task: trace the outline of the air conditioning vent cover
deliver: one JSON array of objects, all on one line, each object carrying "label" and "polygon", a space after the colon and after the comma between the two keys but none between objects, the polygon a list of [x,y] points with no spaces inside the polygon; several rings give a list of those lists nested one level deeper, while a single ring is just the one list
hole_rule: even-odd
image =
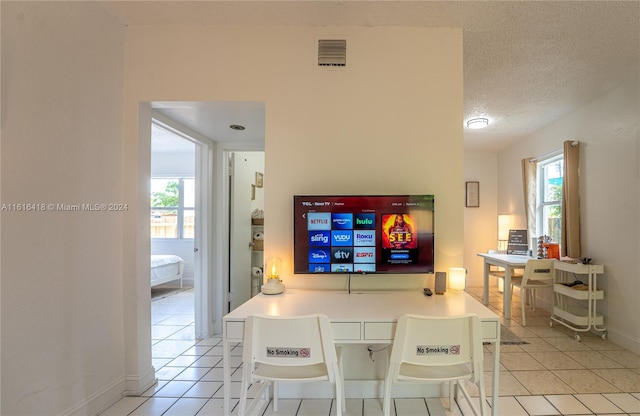
[{"label": "air conditioning vent cover", "polygon": [[346,39],[318,39],[318,66],[345,67],[346,65]]}]

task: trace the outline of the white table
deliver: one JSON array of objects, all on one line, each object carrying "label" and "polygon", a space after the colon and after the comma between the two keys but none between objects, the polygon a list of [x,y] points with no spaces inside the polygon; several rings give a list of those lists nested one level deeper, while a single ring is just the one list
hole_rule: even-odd
[{"label": "white table", "polygon": [[497,415],[499,380],[500,317],[466,293],[447,293],[443,295],[424,296],[422,291],[400,291],[355,293],[320,291],[286,290],[283,294],[277,295],[259,294],[226,315],[223,319],[223,402],[225,415],[230,415],[230,347],[232,343],[242,342],[245,319],[250,315],[259,314],[278,316],[292,316],[316,313],[325,313],[331,322],[335,342],[339,344],[356,344],[393,343],[396,322],[400,316],[408,313],[432,316],[448,316],[472,313],[477,314],[482,320],[483,341],[495,343],[492,386],[492,414]]},{"label": "white table", "polygon": [[478,256],[485,258],[484,259],[483,301],[484,305],[488,305],[489,297],[489,284],[488,280],[490,272],[490,266],[493,265],[504,268],[505,272],[504,280],[503,301],[503,314],[505,319],[511,319],[511,300],[512,296],[511,285],[512,269],[520,269],[524,268],[527,262],[531,257],[520,255],[496,254],[478,253]]}]

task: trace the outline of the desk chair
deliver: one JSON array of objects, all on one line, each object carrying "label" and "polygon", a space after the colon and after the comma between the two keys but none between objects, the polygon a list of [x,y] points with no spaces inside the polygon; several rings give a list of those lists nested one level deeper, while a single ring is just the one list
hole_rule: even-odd
[{"label": "desk chair", "polygon": [[[499,280],[504,280],[505,272],[504,268],[496,266],[490,265],[489,272],[489,276],[495,277]],[[523,274],[523,269],[513,269],[511,275],[512,278],[522,278]],[[487,254],[497,254],[500,253],[496,250],[489,250]]]},{"label": "desk chair", "polygon": [[342,371],[339,351],[335,349],[329,318],[325,315],[315,314],[311,315],[288,317],[255,315],[247,317],[244,327],[243,352],[243,372],[238,416],[243,416],[252,409],[247,409],[247,391],[251,383],[258,382],[263,384],[256,395],[257,398],[269,384],[273,384],[273,411],[278,412],[278,382],[296,382],[329,381],[335,385],[337,416],[341,416],[345,403]]},{"label": "desk chair", "polygon": [[519,278],[512,278],[511,282],[511,286],[520,288],[521,305],[522,313],[522,325],[526,327],[525,308],[525,304],[528,297],[532,310],[535,310],[535,290],[542,288],[553,287],[555,274],[554,269],[554,260],[542,259],[531,259],[527,261],[524,271],[524,276]]},{"label": "desk chair", "polygon": [[389,362],[389,368],[385,381],[383,405],[384,415],[390,416],[392,384],[400,382],[449,382],[449,410],[453,411],[454,399],[457,395],[457,390],[461,390],[475,415],[479,414],[462,382],[469,379],[478,386],[480,397],[480,415],[488,414],[483,373],[483,348],[480,318],[476,315],[468,315],[444,317],[432,317],[408,314],[400,317],[396,328],[395,337]]}]

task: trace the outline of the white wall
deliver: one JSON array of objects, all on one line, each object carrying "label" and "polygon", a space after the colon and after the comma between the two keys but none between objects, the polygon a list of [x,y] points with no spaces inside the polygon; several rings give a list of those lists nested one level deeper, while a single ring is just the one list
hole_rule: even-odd
[{"label": "white wall", "polygon": [[122,211],[65,211],[55,208],[55,204],[93,204],[126,203],[122,196],[122,138],[124,42],[124,29],[94,2],[10,2],[2,1],[2,204],[44,203],[46,211],[2,212],[1,244],[2,388],[2,415],[93,414],[120,395],[124,387],[124,351],[122,267]]},{"label": "white wall", "polygon": [[[125,126],[125,176],[139,179],[125,183],[127,200],[137,201],[136,214],[125,219],[125,251],[138,253],[138,259],[125,257],[125,277],[144,274],[145,230],[135,224],[146,219],[145,199],[141,199],[148,170],[148,138],[139,134],[140,103],[155,100],[222,101],[257,101],[265,103],[266,115],[264,187],[265,221],[265,252],[278,254],[283,260],[285,270],[283,279],[288,288],[345,289],[347,280],[342,276],[292,275],[292,198],[294,194],[332,193],[379,194],[435,194],[436,270],[443,271],[463,264],[463,216],[464,198],[462,120],[463,99],[462,31],[458,29],[317,27],[139,27],[128,27],[126,55]],[[346,37],[348,44],[348,69],[317,68],[316,37]],[[364,279],[353,279],[352,286],[389,289],[433,287],[433,277],[421,275],[403,276],[368,276]],[[144,367],[144,317],[136,310],[141,321],[127,324],[128,353],[139,357],[131,360],[128,370],[141,372]],[[143,294],[139,292],[138,310],[146,307]],[[126,288],[142,292],[142,283]]]},{"label": "white wall", "polygon": [[498,190],[497,185],[497,154],[486,152],[465,152],[464,157],[464,181],[478,181],[480,185],[480,206],[476,208],[469,207],[464,209],[464,266],[467,270],[467,286],[483,286],[483,260],[476,253],[485,253],[489,250],[494,250],[498,248],[498,233],[497,214],[510,214],[510,212],[498,212],[497,205]]},{"label": "white wall", "polygon": [[[266,225],[266,251],[281,254],[285,267],[284,282],[290,287],[344,287],[344,278],[292,276],[292,195],[299,193],[431,193],[436,194],[436,270],[445,270],[463,263],[462,90],[462,58],[461,31],[452,29],[382,28],[237,27],[130,27],[127,39],[127,88],[125,92],[125,142],[132,155],[139,149],[136,132],[138,103],[152,98],[200,100],[250,100],[266,102],[265,212],[273,213]],[[320,35],[346,37],[349,45],[349,67],[345,70],[318,69],[315,64],[317,50],[314,41]],[[404,277],[397,279],[369,277],[366,283],[376,287],[423,287],[427,282],[424,276]],[[126,171],[134,175],[145,168],[137,161],[128,161]],[[127,192],[132,199],[138,191],[132,187]],[[384,64],[380,63],[379,56],[386,56]]]},{"label": "white wall", "polygon": [[640,352],[640,303],[637,298],[640,293],[640,216],[640,181],[639,166],[640,156],[639,133],[640,104],[638,78],[627,81],[603,96],[578,109],[500,153],[498,167],[498,210],[520,213],[524,217],[522,197],[520,159],[527,157],[534,157],[561,148],[564,140],[580,140],[580,157],[581,233],[582,255],[593,258],[593,263],[605,264],[605,274],[597,285],[605,290],[605,300],[598,303],[598,310],[604,314],[606,326],[611,340],[636,352]]}]

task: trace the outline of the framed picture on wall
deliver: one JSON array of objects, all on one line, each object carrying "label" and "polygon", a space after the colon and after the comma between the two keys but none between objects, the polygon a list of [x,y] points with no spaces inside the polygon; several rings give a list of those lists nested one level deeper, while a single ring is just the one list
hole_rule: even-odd
[{"label": "framed picture on wall", "polygon": [[466,192],[465,207],[479,207],[479,182],[475,181],[465,182],[466,188]]}]

